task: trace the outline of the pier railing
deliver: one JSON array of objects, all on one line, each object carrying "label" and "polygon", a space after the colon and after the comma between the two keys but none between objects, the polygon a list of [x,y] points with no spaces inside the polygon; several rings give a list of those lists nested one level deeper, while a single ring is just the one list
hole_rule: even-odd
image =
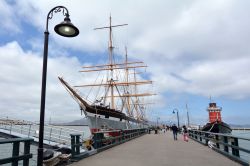
[{"label": "pier railing", "polygon": [[[72,158],[77,161],[78,160],[95,153],[100,152],[107,149],[125,142],[143,135],[148,133],[148,129],[131,129],[127,130],[122,130],[102,131],[93,133],[93,137],[91,140],[85,139],[87,140],[83,140],[79,134],[71,134],[71,142]],[[87,149],[92,152],[86,155],[85,153],[81,154],[80,150],[83,146],[84,149]]]},{"label": "pier railing", "polygon": [[189,137],[198,142],[210,147],[211,148],[220,153],[242,164],[242,165],[246,165],[248,166],[249,162],[249,157],[246,157],[250,155],[250,149],[245,148],[242,144],[250,144],[250,138],[239,137],[228,134],[215,133],[202,131],[196,130],[189,130]]},{"label": "pier railing", "polygon": [[[136,138],[145,134],[148,133],[148,129],[130,129],[128,130],[124,130],[110,131],[106,131],[98,132],[94,133],[93,141],[94,141],[93,145],[95,146],[93,147],[99,151],[102,151],[106,149],[110,148],[117,145],[128,141],[132,139]],[[107,135],[109,136],[104,136]]]},{"label": "pier railing", "polygon": [[[48,144],[49,145],[54,145],[55,143],[60,144],[62,144],[70,146],[71,142],[71,139],[70,134],[71,134],[75,133],[80,134],[83,136],[84,133],[81,131],[76,130],[63,127],[59,127],[50,125],[45,125],[44,128],[44,143]],[[0,123],[0,128],[8,132],[6,134],[12,135],[16,137],[27,137],[36,139],[39,135],[39,125],[32,123],[11,123],[12,121],[8,122],[10,123]]]},{"label": "pier railing", "polygon": [[[0,159],[0,165],[10,163],[12,163],[12,166],[18,166],[18,162],[21,160],[23,160],[23,166],[29,166],[29,159],[32,158],[32,154],[30,152],[30,145],[32,140],[33,142],[33,139],[27,138],[16,138],[12,139],[0,139],[0,144],[13,144],[12,157],[11,157]],[[20,143],[23,142],[24,144],[24,151],[23,149],[24,154],[20,155],[19,156]]]}]

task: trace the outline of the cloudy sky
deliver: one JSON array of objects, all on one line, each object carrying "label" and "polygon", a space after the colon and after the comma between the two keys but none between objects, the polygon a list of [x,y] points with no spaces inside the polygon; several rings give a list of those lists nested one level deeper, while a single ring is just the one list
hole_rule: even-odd
[{"label": "cloudy sky", "polygon": [[155,104],[149,106],[147,114],[149,119],[154,120],[159,116],[161,121],[176,121],[176,115],[172,113],[173,109],[178,108],[182,124],[186,121],[186,103],[188,107],[191,123],[204,124],[208,119],[207,106],[211,99],[223,108],[222,116],[225,122],[236,124],[249,124],[250,114],[250,21],[250,1],[242,0],[211,0],[207,1],[193,0],[182,0],[178,1],[166,0],[129,0],[125,1],[111,0],[11,0],[0,0],[0,7],[1,20],[0,33],[0,117],[9,117],[35,121],[39,120],[43,47],[44,33],[47,13],[55,6],[62,5],[68,8],[72,22],[80,29],[80,35],[74,38],[65,38],[57,35],[53,30],[54,26],[63,20],[63,15],[57,12],[49,22],[49,30],[50,34],[48,68],[46,107],[46,121],[51,117],[52,121],[68,121],[80,119],[79,107],[58,81],[57,76],[62,76],[70,83],[74,85],[90,82],[90,78],[78,72],[83,65],[89,65],[102,64],[107,57],[108,33],[104,30],[94,31],[93,28],[108,25],[110,13],[114,24],[128,23],[128,26],[114,29],[113,35],[116,55],[120,57],[124,55],[124,47],[128,46],[128,55],[131,60],[142,60],[148,65],[146,77],[154,82],[152,89],[157,95],[152,99]]}]

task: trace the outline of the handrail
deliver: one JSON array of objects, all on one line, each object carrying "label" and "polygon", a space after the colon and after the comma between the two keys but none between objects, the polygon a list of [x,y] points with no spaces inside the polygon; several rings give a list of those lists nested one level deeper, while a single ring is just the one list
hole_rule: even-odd
[{"label": "handrail", "polygon": [[[0,144],[12,143],[13,145],[12,157],[11,157],[0,159],[0,164],[3,164],[12,163],[12,166],[18,166],[18,162],[19,160],[23,160],[23,166],[28,166],[29,164],[29,159],[32,158],[32,154],[30,152],[30,145],[33,140],[34,139],[26,138],[16,138],[12,139],[2,139],[0,140]],[[20,142],[24,142],[24,153],[23,155],[19,155],[20,143]]]},{"label": "handrail", "polygon": [[250,144],[250,138],[234,136],[234,135],[219,133],[215,133],[197,130],[188,130],[190,138],[198,142],[211,147],[211,148],[224,155],[244,165],[246,165],[248,166],[249,162],[247,158],[246,157],[245,159],[243,154],[246,153],[249,155],[250,155],[250,149],[245,149],[247,148],[242,147],[241,142],[244,141],[249,141]]}]

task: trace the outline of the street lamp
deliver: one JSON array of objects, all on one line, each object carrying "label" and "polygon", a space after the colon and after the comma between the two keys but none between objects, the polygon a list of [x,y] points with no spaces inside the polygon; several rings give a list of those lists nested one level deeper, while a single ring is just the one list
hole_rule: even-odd
[{"label": "street lamp", "polygon": [[174,115],[176,110],[177,115],[178,127],[179,128],[180,127],[179,124],[179,118],[178,109],[177,108],[173,109],[173,113]]},{"label": "street lamp", "polygon": [[160,117],[157,117],[157,128],[158,126],[158,122],[160,119]]},{"label": "street lamp", "polygon": [[44,33],[45,36],[44,41],[44,48],[43,61],[42,80],[41,96],[40,115],[39,137],[39,144],[38,151],[37,164],[38,166],[42,166],[43,162],[43,144],[44,130],[44,126],[45,106],[46,86],[46,84],[47,66],[48,48],[48,37],[49,39],[48,23],[49,19],[52,19],[54,13],[62,12],[65,17],[63,22],[55,26],[54,31],[58,34],[65,37],[74,37],[78,35],[79,34],[79,30],[72,24],[70,20],[69,15],[68,9],[63,6],[57,6],[50,10],[50,11],[47,16],[46,25],[46,29]]}]

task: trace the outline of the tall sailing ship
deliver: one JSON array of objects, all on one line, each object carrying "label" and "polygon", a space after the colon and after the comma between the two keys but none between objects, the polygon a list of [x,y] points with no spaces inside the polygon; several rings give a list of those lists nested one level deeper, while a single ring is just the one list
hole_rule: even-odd
[{"label": "tall sailing ship", "polygon": [[[83,66],[80,72],[87,73],[100,72],[101,74],[105,72],[107,78],[100,80],[99,83],[90,84],[74,86],[70,86],[61,76],[59,79],[71,96],[76,100],[79,105],[81,110],[84,114],[88,121],[91,131],[94,132],[104,129],[112,130],[117,129],[128,129],[143,128],[148,126],[148,122],[145,116],[145,110],[146,108],[143,99],[145,97],[155,95],[151,93],[138,93],[138,86],[148,84],[152,84],[152,81],[148,80],[138,80],[137,75],[139,74],[138,69],[148,67],[142,62],[132,62],[128,61],[127,52],[126,48],[125,59],[123,62],[117,62],[113,52],[114,48],[113,46],[112,33],[112,29],[115,27],[124,26],[128,24],[114,25],[111,24],[111,16],[110,18],[109,26],[99,28],[95,28],[95,30],[102,29],[109,29],[108,64],[103,64],[91,66]],[[93,102],[89,102],[86,97],[81,96],[77,89],[82,88],[86,88],[88,87],[93,88],[97,88],[100,93],[101,90],[102,94],[96,97]]]}]

